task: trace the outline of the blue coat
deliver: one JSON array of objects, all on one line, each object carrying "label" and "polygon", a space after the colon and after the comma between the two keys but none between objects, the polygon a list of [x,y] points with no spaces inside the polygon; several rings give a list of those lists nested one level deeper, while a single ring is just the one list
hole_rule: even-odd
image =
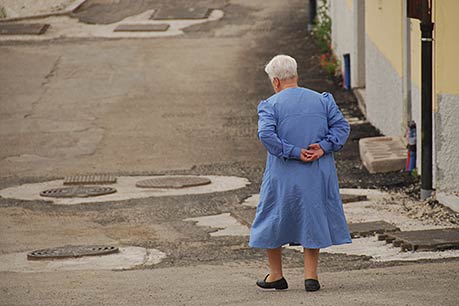
[{"label": "blue coat", "polygon": [[[258,248],[276,248],[286,244],[299,244],[306,248],[321,248],[351,242],[340,196],[333,152],[342,148],[349,134],[350,128],[335,102],[332,95],[328,93],[321,94],[305,88],[287,88],[260,103],[258,107],[258,136],[268,152],[266,166],[260,192],[260,199],[252,226],[249,245]],[[314,143],[319,143],[326,154],[314,162],[306,163],[299,160],[301,148],[305,148]]]}]

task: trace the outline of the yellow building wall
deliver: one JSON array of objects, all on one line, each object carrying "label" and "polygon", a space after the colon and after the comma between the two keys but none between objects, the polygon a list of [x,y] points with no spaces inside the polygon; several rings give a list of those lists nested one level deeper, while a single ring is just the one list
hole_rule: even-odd
[{"label": "yellow building wall", "polygon": [[[435,94],[459,94],[459,0],[433,0],[433,20],[435,24],[434,33],[434,84]],[[367,35],[388,60],[401,77],[403,72],[402,13],[402,1],[386,0],[370,0],[365,2],[365,25]],[[419,25],[419,20],[411,19],[411,78],[416,86],[421,87],[421,33]],[[352,7],[352,0],[346,0],[348,6]]]},{"label": "yellow building wall", "polygon": [[371,40],[388,60],[401,78],[403,71],[402,26],[402,1],[394,0],[371,0],[365,2],[365,27],[367,35]]},{"label": "yellow building wall", "polygon": [[438,94],[459,94],[459,1],[455,0],[435,0],[433,5],[434,11],[433,19],[435,23],[434,32],[434,71],[435,92]]},{"label": "yellow building wall", "polygon": [[353,7],[353,0],[346,0],[347,7],[352,11]]},{"label": "yellow building wall", "polygon": [[[433,74],[434,82],[433,86],[434,92],[434,112],[436,109],[436,98],[437,94],[459,94],[459,38],[458,34],[459,28],[459,18],[455,15],[459,10],[459,1],[455,0],[435,0],[433,4],[434,40],[433,48],[434,52],[433,66]],[[420,89],[421,87],[421,40],[420,21],[415,19],[411,19],[411,77],[414,84]]]}]

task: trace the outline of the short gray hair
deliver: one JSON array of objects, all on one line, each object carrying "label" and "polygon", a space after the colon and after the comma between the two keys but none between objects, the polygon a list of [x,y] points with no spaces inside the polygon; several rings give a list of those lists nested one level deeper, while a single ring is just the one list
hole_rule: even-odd
[{"label": "short gray hair", "polygon": [[287,55],[278,55],[273,58],[270,61],[265,67],[265,71],[268,75],[271,81],[276,77],[280,80],[284,80],[291,79],[297,76],[297,63],[295,59]]}]

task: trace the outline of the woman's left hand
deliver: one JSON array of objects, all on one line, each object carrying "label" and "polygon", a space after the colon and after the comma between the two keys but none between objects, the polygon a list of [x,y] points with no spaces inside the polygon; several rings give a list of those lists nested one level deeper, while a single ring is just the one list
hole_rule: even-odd
[{"label": "woman's left hand", "polygon": [[305,162],[312,162],[318,159],[324,155],[324,151],[322,149],[319,144],[311,144],[308,149],[302,149],[301,152],[301,160]]}]

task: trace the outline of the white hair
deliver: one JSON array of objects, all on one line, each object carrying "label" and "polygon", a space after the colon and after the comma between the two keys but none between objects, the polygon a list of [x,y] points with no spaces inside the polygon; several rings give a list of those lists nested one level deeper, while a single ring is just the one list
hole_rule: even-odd
[{"label": "white hair", "polygon": [[297,63],[295,59],[287,55],[277,55],[271,59],[269,63],[265,67],[265,71],[268,75],[272,82],[276,76],[280,80],[286,80],[291,79],[297,76]]}]

